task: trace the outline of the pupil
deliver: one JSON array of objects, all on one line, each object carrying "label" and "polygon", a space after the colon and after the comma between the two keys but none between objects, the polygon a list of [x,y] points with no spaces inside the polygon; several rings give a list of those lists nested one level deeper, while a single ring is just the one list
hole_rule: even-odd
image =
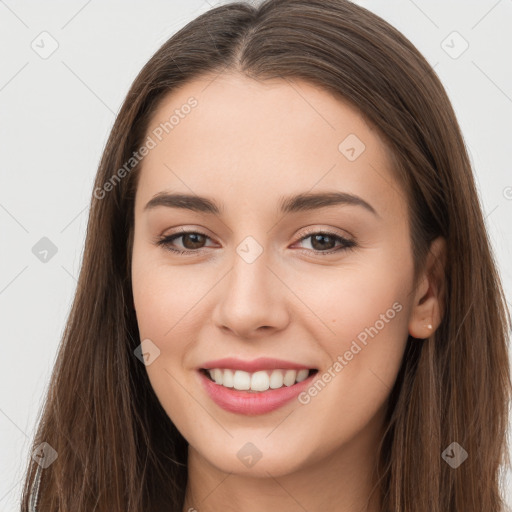
[{"label": "pupil", "polygon": [[324,243],[320,243],[319,247],[316,247],[315,245],[316,243],[321,241],[321,240],[325,241],[325,239],[329,239],[330,238],[329,235],[325,235],[319,234],[314,236],[313,237],[312,246],[317,249],[320,248],[320,249],[325,248],[326,248],[326,245]]},{"label": "pupil", "polygon": [[[197,245],[201,246],[201,237],[203,237],[204,236],[198,233],[190,233],[192,234],[188,234],[183,237],[183,243],[186,248],[191,249],[197,248]],[[190,248],[190,244],[186,244],[186,240],[189,240],[192,239],[192,245]],[[196,239],[199,238],[199,241]]]}]

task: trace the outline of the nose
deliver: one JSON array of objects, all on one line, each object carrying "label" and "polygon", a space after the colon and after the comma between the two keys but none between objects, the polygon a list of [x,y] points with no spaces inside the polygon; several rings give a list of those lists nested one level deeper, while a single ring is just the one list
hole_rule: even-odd
[{"label": "nose", "polygon": [[245,339],[270,336],[274,332],[285,328],[289,322],[289,302],[291,293],[278,275],[279,270],[270,266],[265,250],[255,261],[249,263],[235,253],[233,266],[218,289],[218,301],[214,310],[213,317],[214,323],[222,330]]}]

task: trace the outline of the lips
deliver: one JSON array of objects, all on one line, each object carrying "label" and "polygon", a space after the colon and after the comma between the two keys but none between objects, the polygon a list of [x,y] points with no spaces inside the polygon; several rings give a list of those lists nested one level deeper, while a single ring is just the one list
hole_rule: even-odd
[{"label": "lips", "polygon": [[311,366],[295,362],[272,358],[262,357],[251,361],[247,361],[235,358],[226,358],[209,361],[206,362],[197,368],[199,370],[206,369],[204,370],[218,368],[223,369],[242,370],[251,373],[261,370],[288,369],[294,369],[298,370],[303,369],[314,370],[318,369]]},{"label": "lips", "polygon": [[[273,358],[262,357],[249,361],[230,357],[205,362],[196,369],[200,384],[212,400],[222,408],[233,413],[247,415],[255,415],[269,413],[289,403],[313,382],[318,372],[318,368],[296,362]],[[239,370],[251,374],[267,370],[269,374],[276,370],[309,370],[308,375],[305,379],[291,384],[286,384],[276,389],[270,389],[258,391],[246,391],[224,386],[213,381],[207,370],[231,370],[235,372]]]},{"label": "lips", "polygon": [[232,413],[251,416],[269,413],[278,409],[293,401],[301,393],[311,385],[316,377],[317,372],[312,373],[304,380],[289,386],[284,386],[278,389],[270,389],[266,391],[258,392],[242,391],[231,389],[215,383],[200,370],[196,372],[200,384],[210,399],[223,409]]}]

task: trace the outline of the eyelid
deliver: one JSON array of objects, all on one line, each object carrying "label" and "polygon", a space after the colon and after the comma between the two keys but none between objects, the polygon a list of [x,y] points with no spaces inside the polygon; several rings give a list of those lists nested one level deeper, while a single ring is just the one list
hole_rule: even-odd
[{"label": "eyelid", "polygon": [[[329,255],[341,253],[345,250],[352,249],[358,245],[354,238],[350,235],[348,237],[337,232],[335,228],[323,228],[316,226],[309,226],[301,231],[294,245],[314,235],[325,235],[336,239],[342,242],[342,245],[336,248],[323,251],[311,249],[297,249],[301,252],[310,255]],[[167,235],[163,235],[157,238],[154,243],[173,253],[191,256],[202,253],[207,247],[203,247],[196,249],[181,249],[170,247],[171,242],[188,234],[198,234],[212,240],[210,236],[200,229],[180,226],[177,231]]]},{"label": "eyelid", "polygon": [[[356,239],[349,233],[347,231],[339,232],[339,228],[329,227],[321,227],[321,225],[313,225],[301,229],[295,237],[298,237],[297,241],[299,241],[306,236],[313,234],[324,233],[328,235],[336,235],[349,241]],[[172,237],[179,234],[184,234],[195,233],[200,234],[211,239],[213,238],[211,235],[207,234],[203,228],[200,228],[179,226],[175,231],[168,235],[163,235],[157,238],[158,240]]]},{"label": "eyelid", "polygon": [[190,249],[184,249],[170,248],[169,246],[171,242],[184,236],[188,234],[196,234],[201,235],[205,237],[210,240],[212,240],[212,237],[200,229],[194,228],[186,228],[180,227],[174,232],[167,235],[162,235],[155,238],[154,244],[163,246],[166,249],[172,252],[179,252],[184,253],[197,254],[209,247],[205,247],[194,250]]},{"label": "eyelid", "polygon": [[310,258],[312,254],[314,257],[321,256],[319,257],[337,256],[354,249],[358,247],[358,244],[353,237],[347,237],[338,233],[334,230],[318,228],[313,228],[307,232],[303,232],[294,245],[308,239],[309,238],[314,235],[321,235],[333,238],[339,245],[337,247],[323,251],[311,249],[298,248],[297,250]]},{"label": "eyelid", "polygon": [[310,226],[302,229],[297,236],[301,239],[309,235],[320,233],[324,233],[332,236],[333,235],[338,236],[349,241],[355,241],[355,238],[351,234],[346,231],[340,232],[339,228],[329,227],[322,227],[319,225],[313,225],[315,226]]},{"label": "eyelid", "polygon": [[171,233],[157,236],[155,240],[162,240],[169,239],[174,237],[178,239],[180,235],[185,235],[193,233],[202,235],[210,239],[215,238],[208,234],[210,230],[206,230],[202,228],[191,227],[187,226],[186,227],[180,226],[174,229]]}]

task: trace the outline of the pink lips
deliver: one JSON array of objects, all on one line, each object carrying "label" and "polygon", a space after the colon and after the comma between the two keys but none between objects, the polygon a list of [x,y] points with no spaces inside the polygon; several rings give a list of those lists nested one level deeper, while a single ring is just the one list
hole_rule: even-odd
[{"label": "pink lips", "polygon": [[[219,406],[225,410],[235,413],[247,415],[257,415],[267,413],[275,410],[283,406],[295,398],[311,384],[317,373],[317,371],[304,380],[288,387],[284,386],[278,389],[270,389],[266,391],[257,393],[237,390],[233,388],[227,388],[212,381],[199,369],[198,373],[202,386],[213,401]],[[258,369],[264,369],[260,365]],[[296,366],[293,368],[300,368]]]}]

